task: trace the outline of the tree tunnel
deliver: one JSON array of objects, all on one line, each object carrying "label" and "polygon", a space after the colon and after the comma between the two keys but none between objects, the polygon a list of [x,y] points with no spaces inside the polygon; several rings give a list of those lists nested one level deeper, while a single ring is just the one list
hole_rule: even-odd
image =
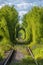
[{"label": "tree tunnel", "polygon": [[26,39],[26,33],[25,28],[21,27],[17,27],[16,32],[16,39],[21,40],[22,40],[22,41]]}]

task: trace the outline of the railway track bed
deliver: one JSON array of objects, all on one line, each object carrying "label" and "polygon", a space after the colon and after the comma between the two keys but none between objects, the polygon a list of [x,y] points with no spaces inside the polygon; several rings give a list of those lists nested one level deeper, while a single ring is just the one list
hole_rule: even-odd
[{"label": "railway track bed", "polygon": [[12,49],[6,52],[5,53],[5,57],[1,62],[0,60],[0,65],[6,65],[10,62],[8,61],[11,61],[12,56],[15,51],[15,50]]}]

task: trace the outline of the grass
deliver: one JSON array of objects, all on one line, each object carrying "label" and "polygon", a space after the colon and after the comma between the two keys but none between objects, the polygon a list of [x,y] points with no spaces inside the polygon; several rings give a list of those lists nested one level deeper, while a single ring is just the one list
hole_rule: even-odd
[{"label": "grass", "polygon": [[24,58],[24,60],[23,58],[21,62],[16,62],[12,61],[10,65],[35,65],[34,60],[29,56],[27,57]]},{"label": "grass", "polygon": [[[28,57],[24,59],[20,62],[16,62],[15,64],[14,60],[10,65],[36,65],[33,59]],[[39,65],[43,65],[43,59],[37,59]]]},{"label": "grass", "polygon": [[32,46],[31,44],[30,46],[34,55],[36,59],[40,57],[41,58],[43,58],[43,44],[39,44],[37,43]]},{"label": "grass", "polygon": [[17,50],[18,50],[26,56],[28,55],[27,51],[26,50],[27,45],[21,45],[23,44],[17,45],[19,44],[15,45],[14,44],[14,49]]}]

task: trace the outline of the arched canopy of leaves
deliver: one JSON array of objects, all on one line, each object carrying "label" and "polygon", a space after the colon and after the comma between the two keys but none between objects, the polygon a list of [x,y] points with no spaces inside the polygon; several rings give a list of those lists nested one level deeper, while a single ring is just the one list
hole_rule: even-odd
[{"label": "arched canopy of leaves", "polygon": [[16,30],[16,37],[18,38],[25,39],[26,37],[26,32],[24,28],[19,26]]}]

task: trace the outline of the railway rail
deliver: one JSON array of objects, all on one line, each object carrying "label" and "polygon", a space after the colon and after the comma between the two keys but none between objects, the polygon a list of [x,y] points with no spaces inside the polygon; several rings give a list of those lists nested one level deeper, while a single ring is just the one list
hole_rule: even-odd
[{"label": "railway rail", "polygon": [[31,49],[29,48],[31,47],[26,47],[27,52],[30,53],[30,54],[36,65],[39,65],[36,59],[35,58],[33,53]]},{"label": "railway rail", "polygon": [[[12,49],[9,54],[7,58],[1,63],[3,64],[0,64],[1,65],[9,65],[13,57],[16,52],[17,51]],[[26,47],[27,52],[30,53],[31,57],[33,58],[36,65],[39,65],[37,61],[34,57],[32,50],[30,48]]]},{"label": "railway rail", "polygon": [[7,58],[0,63],[0,65],[8,65],[12,58],[14,53],[15,53],[15,50],[11,49],[13,50],[10,50],[10,52]]}]

